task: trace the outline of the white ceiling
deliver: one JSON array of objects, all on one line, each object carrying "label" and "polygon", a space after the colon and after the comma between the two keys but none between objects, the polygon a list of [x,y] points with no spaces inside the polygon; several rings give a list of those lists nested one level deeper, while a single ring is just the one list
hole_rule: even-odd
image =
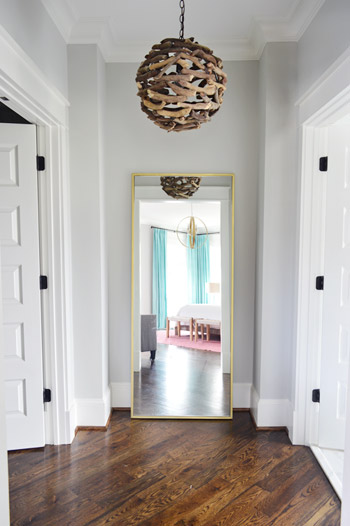
[{"label": "white ceiling", "polygon": [[[98,43],[106,62],[140,62],[154,44],[166,37],[177,37],[179,30],[179,0],[41,0],[46,9],[65,39],[67,43]],[[324,0],[186,0],[185,37],[194,36],[197,41],[212,48],[216,54],[224,60],[259,59],[266,42],[287,41],[298,41],[322,5]]]},{"label": "white ceiling", "polygon": [[[154,202],[140,201],[140,223],[161,228],[176,230],[181,220],[186,217],[192,214],[203,221],[207,227],[209,232],[220,232],[220,202],[196,201],[176,201],[172,200],[165,200],[161,202]],[[202,227],[199,221],[197,226]],[[184,224],[181,224],[181,231]]]}]

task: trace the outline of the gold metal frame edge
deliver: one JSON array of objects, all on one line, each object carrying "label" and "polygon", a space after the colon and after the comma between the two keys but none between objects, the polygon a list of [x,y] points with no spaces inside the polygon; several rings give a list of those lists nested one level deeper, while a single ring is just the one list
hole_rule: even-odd
[{"label": "gold metal frame edge", "polygon": [[153,420],[230,420],[232,419],[232,415],[224,416],[176,416],[164,415],[156,416],[154,415],[146,416],[135,415],[131,418],[135,419],[146,420],[152,419]]}]

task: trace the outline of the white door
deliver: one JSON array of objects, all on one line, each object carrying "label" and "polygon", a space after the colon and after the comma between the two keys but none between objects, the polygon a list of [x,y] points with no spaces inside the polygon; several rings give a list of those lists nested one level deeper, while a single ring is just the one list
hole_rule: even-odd
[{"label": "white door", "polygon": [[350,342],[350,123],[347,124],[337,124],[329,128],[329,140],[327,186],[327,198],[325,244],[324,291],[321,372],[319,429],[319,447],[343,450],[345,443],[345,423]]},{"label": "white door", "polygon": [[3,294],[5,380],[5,393],[7,436],[8,450],[39,447],[44,446],[44,422],[41,323],[39,277],[38,197],[37,192],[36,149],[36,129],[34,125],[0,124],[0,219],[1,267]]}]

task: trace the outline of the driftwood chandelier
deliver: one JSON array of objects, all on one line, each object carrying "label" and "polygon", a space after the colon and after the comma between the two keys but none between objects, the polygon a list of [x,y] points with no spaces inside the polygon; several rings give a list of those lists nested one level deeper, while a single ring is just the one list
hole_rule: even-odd
[{"label": "driftwood chandelier", "polygon": [[199,188],[201,180],[201,177],[166,176],[162,176],[160,179],[161,185],[164,192],[171,197],[175,199],[187,199],[191,197]]},{"label": "driftwood chandelier", "polygon": [[227,77],[222,68],[222,60],[214,56],[212,50],[195,42],[194,38],[184,39],[184,22],[185,4],[184,0],[180,0],[180,29],[179,38],[167,38],[152,46],[152,50],[146,56],[137,71],[136,80],[141,100],[141,108],[156,125],[168,131],[180,131],[200,128],[202,123],[208,122],[219,109],[223,101],[223,95],[226,88]]}]

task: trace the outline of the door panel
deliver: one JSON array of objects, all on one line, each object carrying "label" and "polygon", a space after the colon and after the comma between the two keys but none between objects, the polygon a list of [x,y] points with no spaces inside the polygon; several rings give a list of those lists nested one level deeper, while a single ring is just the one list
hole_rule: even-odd
[{"label": "door panel", "polygon": [[338,124],[331,127],[329,131],[329,152],[327,180],[327,200],[325,250],[325,273],[322,344],[319,443],[320,447],[335,449],[344,449],[345,441],[345,422],[348,372],[350,349],[350,183],[350,124]]},{"label": "door panel", "polygon": [[36,158],[36,130],[34,125],[0,124],[0,215],[1,273],[3,289],[4,339],[5,381],[7,437],[8,449],[18,449],[40,447],[44,445],[44,416],[42,395],[43,391],[41,325],[39,278],[40,271],[39,264],[38,209]]}]

